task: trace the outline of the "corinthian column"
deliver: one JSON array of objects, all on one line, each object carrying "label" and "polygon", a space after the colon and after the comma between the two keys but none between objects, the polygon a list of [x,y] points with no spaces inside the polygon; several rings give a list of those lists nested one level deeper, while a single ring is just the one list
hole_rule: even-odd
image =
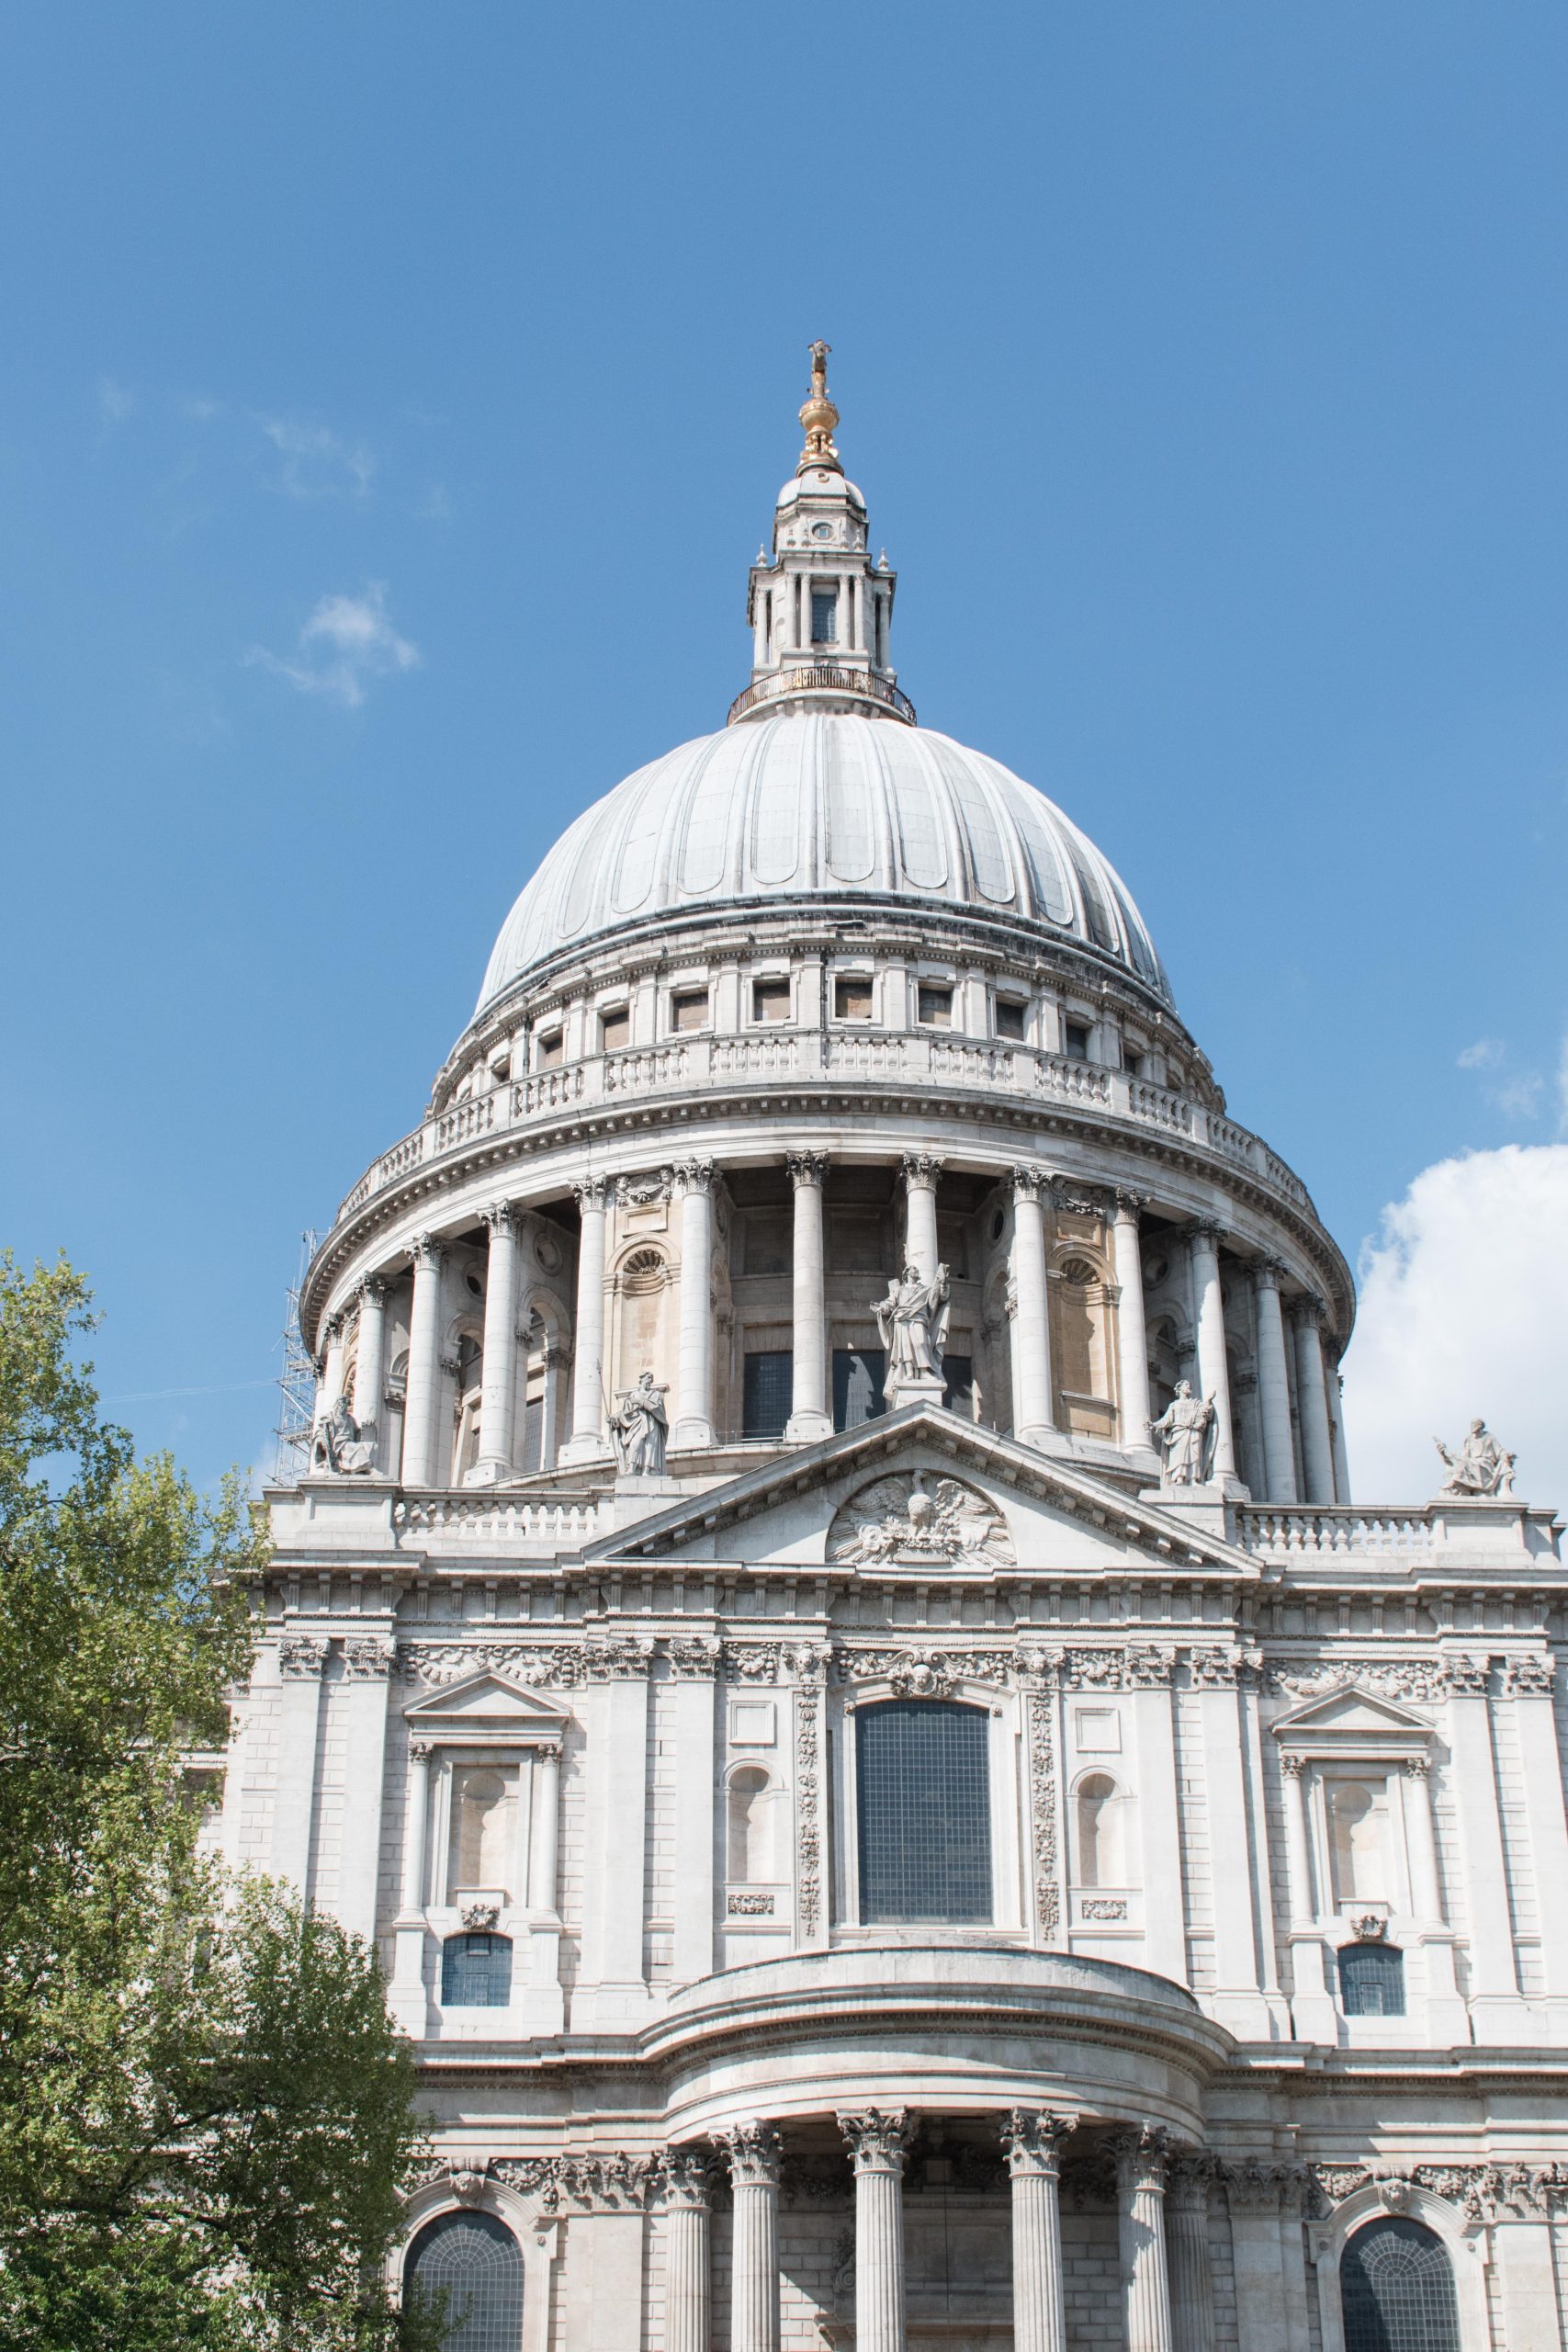
[{"label": "corinthian column", "polygon": [[1074,2114],[1011,2110],[1001,2131],[1011,2179],[1011,2203],[1014,2352],[1065,2352],[1066,2332],[1059,2202],[1059,2170],[1063,2147],[1078,2121]]},{"label": "corinthian column", "polygon": [[855,2352],[906,2352],[902,2183],[912,2123],[906,2110],[866,2110],[836,2118],[852,2155],[855,2174]]},{"label": "corinthian column", "polygon": [[1222,1285],[1218,1260],[1219,1226],[1202,1219],[1190,1229],[1190,1245],[1194,1311],[1197,1328],[1198,1385],[1201,1396],[1213,1398],[1215,1412],[1215,1442],[1212,1474],[1215,1481],[1235,1476],[1235,1459]]},{"label": "corinthian column", "polygon": [[779,2133],[764,2122],[752,2120],[716,2135],[728,2160],[733,2199],[731,2352],[780,2352],[780,2292],[777,2251],[777,2213],[780,2154]]},{"label": "corinthian column", "polygon": [[784,1436],[794,1442],[810,1442],[832,1433],[832,1421],[827,1400],[827,1340],[824,1277],[823,1189],[828,1162],[822,1154],[791,1154],[786,1161],[794,1190],[792,1410]]},{"label": "corinthian column", "polygon": [[1284,1268],[1279,1261],[1265,1257],[1253,1267],[1258,1354],[1258,1389],[1263,1438],[1265,1488],[1263,1498],[1275,1505],[1290,1506],[1298,1501],[1292,1433],[1288,1372],[1280,1287]]},{"label": "corinthian column", "polygon": [[679,1410],[671,1438],[677,1446],[710,1446],[713,1442],[713,1322],[711,1274],[715,1173],[711,1160],[683,1162],[675,1170],[682,1191],[678,1401]]},{"label": "corinthian column", "polygon": [[372,1459],[378,1470],[388,1467],[379,1441],[385,1381],[385,1317],[386,1284],[373,1276],[362,1284],[359,1296],[359,1317],[353,1410],[362,1441],[372,1445]]},{"label": "corinthian column", "polygon": [[711,2352],[711,2172],[705,2151],[685,2146],[667,2149],[663,2165],[663,2198],[667,2232],[667,2313],[665,2335],[666,2352]]},{"label": "corinthian column", "polygon": [[1112,2144],[1116,2161],[1120,2205],[1120,2237],[1124,2310],[1125,2352],[1173,2352],[1164,2222],[1167,2133],[1154,2128],[1119,2133]]},{"label": "corinthian column", "polygon": [[1014,1236],[1011,1269],[1013,1288],[1015,1391],[1013,1402],[1013,1435],[1025,1442],[1035,1442],[1054,1426],[1046,1263],[1043,1198],[1051,1180],[1040,1170],[1020,1167],[1013,1169]]},{"label": "corinthian column", "polygon": [[490,1232],[486,1287],[478,1459],[473,1475],[476,1483],[491,1483],[513,1476],[517,1347],[517,1225],[513,1208],[503,1202],[486,1212]]},{"label": "corinthian column", "polygon": [[439,1356],[442,1273],[446,1252],[432,1236],[423,1235],[413,1243],[413,1289],[405,1403],[401,1479],[404,1486],[430,1486],[435,1476],[435,1418],[440,1375]]},{"label": "corinthian column", "polygon": [[1209,2185],[1214,2168],[1210,2157],[1193,2151],[1174,2156],[1168,2166],[1166,2195],[1169,2288],[1174,2352],[1214,2352],[1214,2316],[1208,2237]]},{"label": "corinthian column", "polygon": [[931,1155],[910,1154],[905,1156],[900,1166],[906,1189],[907,1212],[905,1250],[906,1261],[914,1264],[926,1283],[934,1280],[939,1261],[936,1213],[936,1187],[943,1162]]},{"label": "corinthian column", "polygon": [[1321,1300],[1309,1298],[1297,1302],[1292,1311],[1296,1353],[1297,1390],[1305,1490],[1303,1499],[1310,1506],[1329,1506],[1335,1499],[1333,1460],[1321,1336],[1324,1309]]},{"label": "corinthian column", "polygon": [[1119,1294],[1117,1307],[1121,1401],[1121,1437],[1123,1447],[1150,1445],[1146,1426],[1150,1417],[1147,1351],[1139,1220],[1143,1202],[1139,1196],[1119,1189],[1115,1193],[1112,1213],[1113,1258]]},{"label": "corinthian column", "polygon": [[559,1458],[563,1465],[601,1461],[608,1452],[604,1432],[604,1370],[605,1217],[608,1185],[606,1178],[595,1176],[574,1187],[581,1218],[578,1255],[573,1346],[572,1428]]}]

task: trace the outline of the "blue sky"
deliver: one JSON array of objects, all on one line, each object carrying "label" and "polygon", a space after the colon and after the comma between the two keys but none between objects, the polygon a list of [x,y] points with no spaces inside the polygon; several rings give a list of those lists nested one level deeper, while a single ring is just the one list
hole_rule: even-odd
[{"label": "blue sky", "polygon": [[[1562,1384],[1540,1325],[1540,1250],[1562,1250],[1562,885],[1568,840],[1567,15],[1549,5],[848,6],[823,13],[710,6],[100,6],[50,0],[0,19],[0,298],[8,356],[0,388],[0,734],[8,811],[0,1232],[26,1255],[64,1246],[98,1285],[102,1387],[143,1442],[175,1444],[199,1477],[265,1449],[275,1335],[301,1226],[322,1222],[373,1154],[415,1124],[514,892],[570,816],[647,757],[717,724],[746,673],[743,574],[794,456],[807,338],[828,337],[845,458],[901,576],[897,657],[923,719],[998,755],[1066,805],[1128,876],[1237,1114],[1292,1159],[1348,1253],[1382,1232],[1384,1272],[1416,1279],[1384,1217],[1432,1168],[1469,1170],[1459,1229],[1491,1252],[1508,1340],[1488,1390]],[[1475,1349],[1500,1317],[1484,1309],[1431,1410],[1470,1411]],[[1520,1147],[1536,1226],[1484,1230]]]}]

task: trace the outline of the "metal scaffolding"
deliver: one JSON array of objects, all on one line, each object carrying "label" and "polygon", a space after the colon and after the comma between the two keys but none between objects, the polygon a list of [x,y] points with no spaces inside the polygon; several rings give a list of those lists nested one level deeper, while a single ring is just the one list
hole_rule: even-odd
[{"label": "metal scaffolding", "polygon": [[314,1228],[301,1233],[299,1268],[295,1281],[287,1293],[286,1319],[279,1343],[282,1363],[278,1381],[280,1398],[274,1471],[276,1483],[292,1485],[308,1471],[315,1410],[316,1368],[301,1337],[299,1306],[306,1272],[317,1248],[318,1235]]}]

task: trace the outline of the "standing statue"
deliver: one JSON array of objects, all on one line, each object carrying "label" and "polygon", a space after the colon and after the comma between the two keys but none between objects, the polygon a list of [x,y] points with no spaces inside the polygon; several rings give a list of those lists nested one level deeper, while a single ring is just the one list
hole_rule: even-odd
[{"label": "standing statue", "polygon": [[645,1368],[632,1390],[619,1393],[609,1423],[621,1474],[660,1476],[664,1473],[669,1420],[663,1401],[669,1386],[655,1384],[651,1371]]},{"label": "standing statue", "polygon": [[364,1475],[374,1468],[374,1446],[363,1438],[360,1426],[355,1419],[345,1395],[341,1394],[317,1426],[311,1446],[310,1467],[339,1475]]},{"label": "standing statue", "polygon": [[1449,1474],[1439,1491],[1439,1498],[1495,1498],[1512,1495],[1516,1455],[1503,1451],[1480,1418],[1472,1420],[1468,1434],[1457,1454],[1450,1451],[1439,1439],[1433,1440]]},{"label": "standing statue", "polygon": [[928,1282],[915,1264],[907,1264],[901,1277],[891,1278],[886,1296],[870,1307],[877,1321],[887,1362],[883,1394],[888,1405],[896,1407],[900,1388],[911,1384],[942,1383],[942,1354],[948,1324],[950,1279],[947,1265],[939,1263],[934,1280]]},{"label": "standing statue", "polygon": [[1174,1487],[1205,1484],[1211,1472],[1217,1432],[1216,1408],[1213,1395],[1203,1400],[1194,1396],[1190,1381],[1179,1380],[1172,1401],[1159,1419],[1145,1423],[1150,1436],[1158,1442],[1162,1452],[1162,1484]]}]

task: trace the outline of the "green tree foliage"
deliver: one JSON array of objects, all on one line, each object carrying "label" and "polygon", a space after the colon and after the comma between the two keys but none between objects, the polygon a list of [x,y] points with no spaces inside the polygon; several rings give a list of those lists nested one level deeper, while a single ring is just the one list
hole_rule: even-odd
[{"label": "green tree foliage", "polygon": [[100,1421],[89,1370],[73,1363],[73,1345],[91,1322],[85,1283],[64,1261],[24,1274],[6,1253],[0,1267],[0,2352],[374,2352],[438,2335],[389,2312],[379,2282],[402,2187],[422,2146],[410,2053],[390,2026],[373,1951],[266,1882],[227,1879],[201,1852],[202,1797],[190,1759],[228,1737],[226,1691],[247,1672],[252,1636],[244,1591],[262,1553],[237,1481],[206,1502],[165,1457],[137,1463],[127,1434]]}]

